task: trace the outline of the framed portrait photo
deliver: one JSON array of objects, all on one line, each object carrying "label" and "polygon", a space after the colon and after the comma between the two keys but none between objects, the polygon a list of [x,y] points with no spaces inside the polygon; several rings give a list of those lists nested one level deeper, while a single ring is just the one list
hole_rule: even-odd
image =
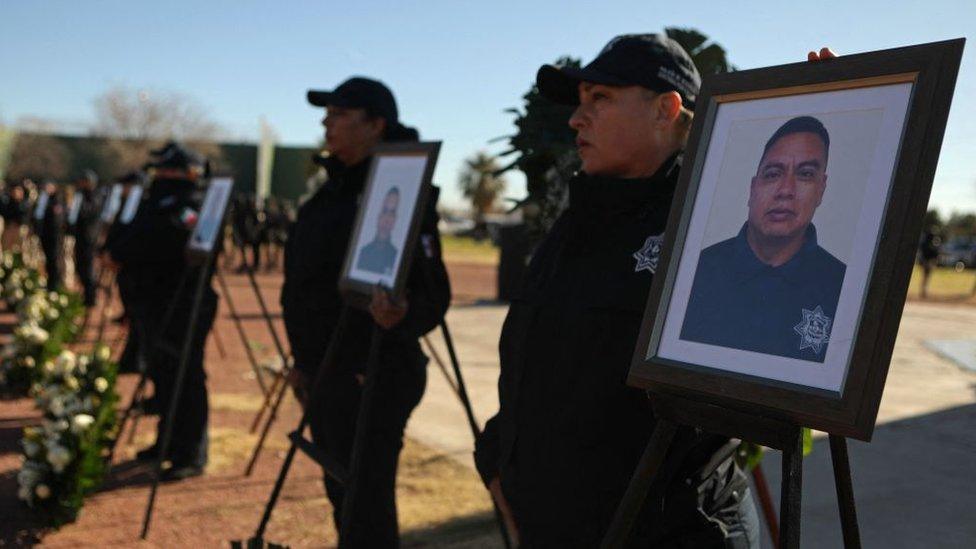
[{"label": "framed portrait photo", "polygon": [[233,186],[233,179],[226,177],[217,177],[210,181],[198,219],[187,245],[189,252],[201,255],[208,254],[213,251],[219,238],[229,199]]},{"label": "framed portrait photo", "polygon": [[441,142],[384,143],[375,148],[339,283],[340,291],[352,297],[351,302],[360,305],[367,303],[376,285],[385,288],[396,298],[402,296],[417,237],[431,191],[431,182]]},{"label": "framed portrait photo", "polygon": [[110,223],[114,220],[120,209],[122,204],[123,185],[118,183],[112,185],[111,189],[108,194],[103,205],[99,218],[102,223]]},{"label": "framed portrait photo", "polygon": [[699,96],[686,156],[662,249],[661,266],[653,282],[628,383],[656,392],[670,393],[777,418],[832,433],[867,440],[871,437],[906,295],[963,48],[963,39],[706,77]]}]

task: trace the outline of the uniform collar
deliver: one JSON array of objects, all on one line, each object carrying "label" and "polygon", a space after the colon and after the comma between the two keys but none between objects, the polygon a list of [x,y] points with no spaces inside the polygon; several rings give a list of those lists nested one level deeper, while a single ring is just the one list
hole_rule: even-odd
[{"label": "uniform collar", "polygon": [[580,213],[603,214],[624,212],[643,209],[650,203],[660,199],[669,199],[673,196],[682,159],[682,152],[677,152],[664,162],[654,175],[648,178],[619,178],[595,176],[580,172],[569,181],[570,209]]},{"label": "uniform collar", "polygon": [[800,284],[808,280],[811,270],[805,265],[818,248],[817,232],[813,222],[808,226],[805,233],[804,242],[796,254],[785,263],[777,267],[770,266],[759,259],[748,244],[746,233],[748,223],[744,223],[735,239],[733,268],[740,281],[762,274],[778,275],[794,283]]},{"label": "uniform collar", "polygon": [[347,166],[335,157],[331,157],[325,160],[323,164],[328,174],[328,180],[325,187],[334,193],[357,195],[360,194],[363,189],[366,177],[372,158],[371,156],[352,166]]}]

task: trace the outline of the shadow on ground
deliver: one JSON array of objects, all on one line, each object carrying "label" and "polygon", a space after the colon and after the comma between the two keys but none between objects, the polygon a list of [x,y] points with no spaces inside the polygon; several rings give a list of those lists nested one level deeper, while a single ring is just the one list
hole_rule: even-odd
[{"label": "shadow on ground", "polygon": [[502,542],[493,513],[489,512],[484,512],[455,518],[445,522],[426,528],[410,530],[402,532],[402,546],[406,548],[439,547],[449,546],[454,547],[502,547]]},{"label": "shadow on ground", "polygon": [[[849,440],[852,475],[862,542],[865,547],[908,548],[943,548],[976,547],[976,523],[973,519],[976,500],[973,477],[976,452],[976,403],[877,426],[872,443]],[[842,547],[842,543],[828,439],[822,438],[815,442],[813,451],[803,462],[802,535],[803,548]],[[769,451],[763,462],[777,504],[780,484],[780,453]],[[771,547],[767,536],[763,538],[763,548]]]}]

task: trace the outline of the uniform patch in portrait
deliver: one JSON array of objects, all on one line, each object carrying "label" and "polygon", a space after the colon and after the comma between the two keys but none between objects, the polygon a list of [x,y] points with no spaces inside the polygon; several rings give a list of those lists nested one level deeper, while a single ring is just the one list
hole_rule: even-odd
[{"label": "uniform patch in portrait", "polygon": [[636,261],[634,272],[640,272],[645,270],[653,274],[656,272],[663,240],[663,235],[652,235],[645,239],[643,246],[631,255]]},{"label": "uniform patch in portrait", "polygon": [[815,353],[819,355],[826,346],[829,341],[829,336],[832,319],[824,314],[822,309],[819,305],[813,310],[801,309],[802,321],[794,327],[794,331],[800,336],[800,350],[810,349]]}]

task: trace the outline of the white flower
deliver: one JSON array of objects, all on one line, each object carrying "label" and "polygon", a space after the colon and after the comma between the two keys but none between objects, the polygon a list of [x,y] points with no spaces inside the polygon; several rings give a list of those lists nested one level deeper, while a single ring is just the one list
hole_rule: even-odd
[{"label": "white flower", "polygon": [[54,472],[59,474],[63,472],[67,465],[71,462],[72,458],[71,452],[69,450],[58,444],[52,444],[48,447],[47,458],[48,462],[50,463]]},{"label": "white flower", "polygon": [[47,310],[47,315],[48,319],[53,320],[57,319],[59,317],[59,313],[57,309],[51,309]]},{"label": "white flower", "polygon": [[105,362],[109,360],[111,355],[111,352],[108,346],[101,345],[96,352],[96,356],[100,362]]},{"label": "white flower", "polygon": [[35,457],[42,447],[39,444],[33,440],[26,438],[21,441],[26,456],[31,458]]},{"label": "white flower", "polygon": [[65,414],[65,407],[63,399],[59,396],[54,396],[56,397],[52,397],[48,405],[48,409],[54,416],[59,417]]},{"label": "white flower", "polygon": [[61,307],[67,307],[67,306],[69,302],[67,295],[60,295],[58,302],[59,303]]},{"label": "white flower", "polygon": [[77,362],[76,356],[72,351],[64,350],[59,355],[56,360],[57,370],[64,375],[70,374],[75,369]]},{"label": "white flower", "polygon": [[76,391],[80,389],[80,384],[77,377],[68,375],[65,379],[65,386],[71,391]]},{"label": "white flower", "polygon": [[48,499],[51,495],[51,490],[47,485],[43,484],[38,484],[35,489],[35,493],[39,499]]},{"label": "white flower", "polygon": [[36,463],[32,461],[25,461],[22,467],[18,473],[18,482],[20,486],[25,487],[31,490],[37,484],[41,477],[41,472],[38,468]]},{"label": "white flower", "polygon": [[79,414],[72,417],[71,430],[76,435],[80,434],[89,428],[95,421],[94,417],[88,414]]},{"label": "white flower", "polygon": [[48,300],[52,302],[55,302],[59,300],[59,294],[56,292],[52,291],[48,293]]},{"label": "white flower", "polygon": [[108,389],[109,385],[108,381],[103,377],[97,377],[94,382],[94,387],[98,393],[103,393]]},{"label": "white flower", "polygon": [[31,356],[27,356],[23,358],[23,363],[26,367],[31,368],[35,368],[33,367],[37,364],[36,363],[35,359]]},{"label": "white flower", "polygon": [[26,502],[30,502],[32,491],[29,487],[21,485],[18,490],[17,494],[19,499]]}]

